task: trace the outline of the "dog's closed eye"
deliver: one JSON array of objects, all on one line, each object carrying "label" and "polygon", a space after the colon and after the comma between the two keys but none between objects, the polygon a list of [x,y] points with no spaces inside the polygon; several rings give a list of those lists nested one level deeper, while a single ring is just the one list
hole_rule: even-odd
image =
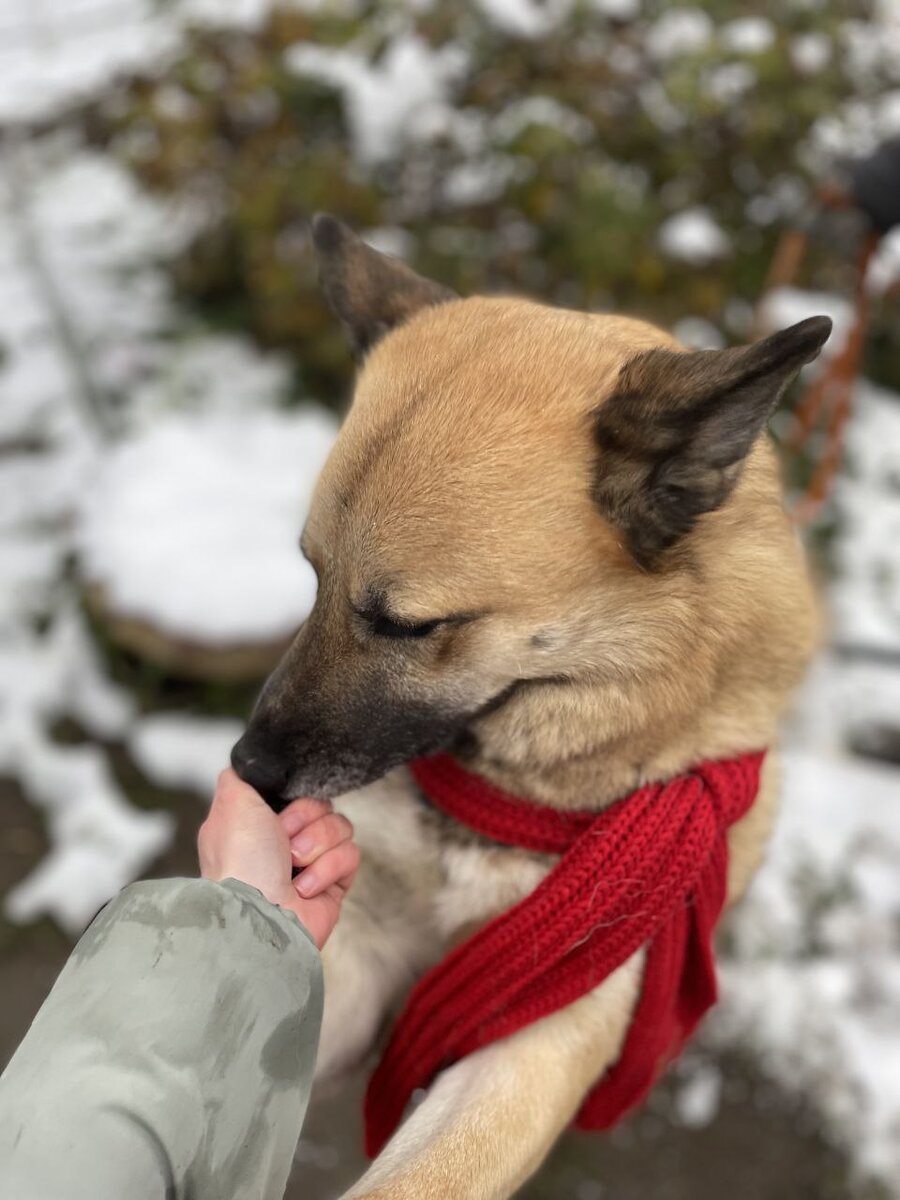
[{"label": "dog's closed eye", "polygon": [[394,638],[423,638],[428,636],[443,622],[439,619],[434,619],[423,622],[410,623],[397,621],[383,615],[367,616],[372,632],[378,636]]},{"label": "dog's closed eye", "polygon": [[424,620],[405,618],[392,611],[384,595],[374,589],[369,589],[362,603],[352,604],[355,614],[364,621],[369,631],[377,637],[397,639],[419,639],[427,637],[439,626],[445,623],[445,618],[431,618]]},{"label": "dog's closed eye", "polygon": [[403,617],[391,609],[385,597],[371,589],[363,603],[353,605],[354,613],[365,622],[370,632],[378,637],[396,639],[424,639],[440,627],[466,625],[487,614],[482,611],[453,613],[425,620]]}]

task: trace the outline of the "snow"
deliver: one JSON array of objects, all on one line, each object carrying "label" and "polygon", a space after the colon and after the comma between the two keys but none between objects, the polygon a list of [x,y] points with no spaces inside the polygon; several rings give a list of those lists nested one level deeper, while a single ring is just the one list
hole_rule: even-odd
[{"label": "snow", "polygon": [[722,26],[719,35],[723,45],[728,49],[743,55],[758,55],[770,48],[775,42],[775,31],[771,22],[763,17],[753,16],[733,20]]},{"label": "snow", "polygon": [[167,414],[184,412],[238,416],[280,406],[290,395],[290,366],[281,356],[270,353],[263,355],[247,340],[233,335],[227,336],[195,331],[194,336],[182,341],[169,340],[163,352],[154,356],[153,370],[136,379],[130,390],[127,414],[128,427],[133,431],[145,428]]},{"label": "snow", "polygon": [[124,802],[101,749],[92,745],[59,748],[33,729],[31,739],[24,732],[5,768],[14,770],[31,801],[43,809],[53,847],[32,873],[6,895],[4,908],[8,918],[22,924],[46,914],[52,916],[68,934],[78,935],[108,899],[134,879],[170,842],[174,824],[169,814],[137,812]]},{"label": "snow", "polygon": [[243,733],[243,722],[224,718],[209,718],[179,712],[153,714],[142,718],[132,727],[127,746],[138,768],[159,787],[193,791],[206,800],[212,795],[218,775],[229,762],[230,749]]},{"label": "snow", "polygon": [[707,319],[699,317],[684,317],[672,327],[672,334],[686,346],[695,349],[719,349],[725,346],[725,340],[720,330]]},{"label": "snow", "polygon": [[705,48],[713,38],[714,26],[709,15],[700,8],[672,8],[663,13],[649,29],[646,36],[646,48],[652,57],[662,60],[672,59],[695,53]]},{"label": "snow", "polygon": [[195,223],[187,212],[146,198],[123,169],[95,152],[75,148],[70,138],[52,138],[21,145],[7,156],[0,174],[0,310],[3,314],[4,363],[0,378],[0,439],[67,436],[66,461],[75,439],[90,445],[113,417],[100,395],[136,384],[159,357],[159,347],[152,344],[152,336],[167,333],[174,321],[162,273],[147,263],[175,252],[190,235]]},{"label": "snow", "polygon": [[311,609],[316,593],[315,574],[299,553],[298,541],[314,483],[336,435],[336,420],[323,410],[311,407],[300,412],[171,413],[138,434],[122,439],[103,459],[83,503],[77,543],[82,578],[102,586],[106,605],[119,615],[142,619],[168,635],[212,645],[277,641],[294,631]]},{"label": "snow", "polygon": [[[786,753],[783,811],[764,867],[728,928],[735,948],[722,964],[723,999],[706,1036],[712,1041],[752,1045],[765,1070],[789,1090],[813,1096],[836,1142],[852,1153],[858,1170],[893,1186],[900,1177],[900,809],[896,770],[855,761],[819,745]],[[819,675],[817,687],[829,686]]]},{"label": "snow", "polygon": [[502,195],[507,185],[512,179],[521,177],[522,172],[518,164],[509,156],[496,155],[489,157],[483,157],[478,161],[461,163],[449,169],[443,179],[441,187],[443,197],[449,205],[467,206],[480,203],[488,203]]},{"label": "snow", "polygon": [[846,452],[849,469],[840,479],[836,496],[842,518],[834,550],[840,575],[832,588],[834,635],[838,642],[879,654],[900,652],[900,562],[896,553],[900,542],[900,398],[865,381],[856,388],[853,417],[847,431]]},{"label": "snow", "polygon": [[832,43],[825,33],[810,32],[805,34],[798,35],[791,39],[790,46],[790,53],[792,62],[796,70],[803,75],[813,75],[823,70],[830,63],[832,56]]},{"label": "snow", "polygon": [[661,250],[670,257],[684,262],[700,265],[729,254],[731,246],[729,237],[716,222],[709,211],[702,207],[695,207],[673,215],[662,223],[658,232],[658,240]]},{"label": "snow", "polygon": [[460,76],[466,63],[465,53],[453,44],[434,52],[415,32],[404,31],[392,39],[381,58],[373,64],[364,48],[333,48],[304,43],[293,46],[286,52],[286,64],[296,74],[315,78],[338,88],[342,92],[357,159],[364,165],[373,166],[397,154],[407,140],[414,140],[417,129],[442,116],[445,111],[453,82]]},{"label": "snow", "polygon": [[882,238],[869,264],[866,276],[866,283],[869,290],[877,296],[886,292],[900,281],[900,226],[892,230]]},{"label": "snow", "polygon": [[572,8],[572,0],[492,0],[476,0],[478,6],[490,22],[507,34],[528,39],[536,39],[548,33],[562,21]]},{"label": "snow", "polygon": [[589,0],[592,9],[611,19],[621,21],[630,21],[639,16],[641,9],[641,0]]},{"label": "snow", "polygon": [[703,86],[706,94],[723,104],[732,103],[738,100],[756,84],[758,78],[756,73],[750,65],[744,62],[736,62],[721,65],[707,72],[704,77]]},{"label": "snow", "polygon": [[789,287],[779,287],[768,292],[761,303],[759,313],[760,324],[768,332],[782,329],[813,316],[822,315],[829,316],[833,323],[833,330],[822,351],[823,356],[827,358],[837,353],[843,345],[853,321],[853,307],[849,301],[835,294],[805,290]]},{"label": "snow", "polygon": [[174,827],[167,814],[137,812],[128,804],[111,775],[102,749],[96,745],[65,746],[54,743],[48,731],[54,717],[73,716],[97,738],[115,737],[126,727],[132,715],[131,699],[110,684],[101,673],[93,647],[73,606],[66,604],[43,638],[14,627],[0,632],[0,773],[16,778],[29,800],[44,811],[52,850],[36,869],[5,897],[4,908],[9,919],[26,922],[48,912],[70,933],[78,933],[103,903],[140,873],[167,845]]},{"label": "snow", "polygon": [[590,140],[594,134],[592,123],[585,117],[553,97],[538,94],[514,100],[508,104],[492,123],[492,135],[501,142],[510,142],[531,125],[541,125],[555,129],[577,142],[584,143]]},{"label": "snow", "polygon": [[[83,540],[81,520],[123,456],[143,467],[142,482],[162,507],[184,483],[185,437],[195,437],[194,451],[206,466],[209,491],[198,501],[212,527],[211,500],[230,521],[236,505],[235,440],[244,439],[260,471],[247,507],[275,507],[283,494],[281,563],[290,556],[297,574],[291,622],[303,616],[312,589],[296,544],[312,479],[310,463],[321,461],[334,434],[334,422],[320,410],[281,411],[289,389],[289,369],[280,358],[262,355],[243,340],[194,330],[188,338],[157,261],[179,248],[196,218],[145,196],[113,161],[81,146],[72,138],[55,136],[16,145],[0,165],[0,306],[4,355],[0,363],[0,440],[6,443],[0,466],[0,773],[16,778],[27,799],[42,811],[50,843],[49,855],[2,902],[8,918],[27,923],[47,913],[69,932],[77,934],[110,896],[149,867],[170,842],[174,825],[167,813],[135,810],[110,771],[105,742],[131,742],[149,775],[179,781],[207,795],[236,735],[235,722],[185,723],[181,739],[150,718],[137,721],[133,699],[109,681],[82,618],[69,567]],[[54,739],[53,727],[62,717],[75,720],[92,742],[65,746]],[[248,553],[251,569],[270,570],[272,544],[263,527]],[[169,536],[199,530],[188,509],[168,508]],[[268,581],[283,606],[275,614],[287,629],[287,565]],[[149,443],[175,453],[171,462],[157,461],[155,476],[138,450]],[[270,590],[259,578],[257,616],[273,613]],[[227,566],[215,578],[237,579],[236,556],[218,543]],[[136,556],[149,531],[135,525],[129,552]],[[265,480],[257,458],[269,450],[273,454]],[[222,600],[205,594],[215,613]]]},{"label": "snow", "polygon": [[0,35],[3,51],[3,71],[0,75],[0,123],[44,121],[64,109],[92,98],[118,74],[161,68],[174,56],[188,28],[197,23],[238,28],[255,28],[271,10],[273,0],[169,0],[163,5],[154,0],[68,0],[64,3],[24,3],[20,0],[0,0]]},{"label": "snow", "polygon": [[684,1072],[688,1076],[675,1093],[675,1110],[677,1119],[682,1126],[693,1129],[703,1128],[712,1122],[718,1112],[722,1089],[722,1073],[714,1062],[702,1061],[690,1064],[689,1069]]}]

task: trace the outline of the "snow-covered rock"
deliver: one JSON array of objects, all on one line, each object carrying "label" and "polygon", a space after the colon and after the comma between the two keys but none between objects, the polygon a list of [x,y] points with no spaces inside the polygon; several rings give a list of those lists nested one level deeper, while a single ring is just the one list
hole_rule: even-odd
[{"label": "snow-covered rock", "polygon": [[174,413],[115,446],[102,461],[83,505],[78,535],[81,577],[102,587],[105,605],[116,614],[137,618],[174,637],[213,645],[278,641],[291,633],[304,620],[316,596],[315,574],[299,553],[298,541],[314,484],[336,434],[336,419],[321,408],[296,411],[209,415]]}]

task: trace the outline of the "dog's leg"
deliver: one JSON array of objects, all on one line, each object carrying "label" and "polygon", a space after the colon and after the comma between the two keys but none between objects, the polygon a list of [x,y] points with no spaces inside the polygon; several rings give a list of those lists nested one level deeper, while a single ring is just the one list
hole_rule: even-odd
[{"label": "dog's leg", "polygon": [[642,957],[639,953],[584,999],[461,1061],[438,1077],[424,1101],[415,1109],[362,1179],[345,1195],[344,1200],[500,1200],[511,1195],[537,1168],[560,1133],[569,1124],[594,1081],[618,1058],[639,987]]},{"label": "dog's leg", "polygon": [[435,847],[421,821],[421,807],[410,795],[404,777],[384,780],[370,789],[343,797],[336,805],[354,824],[363,859],[353,887],[343,903],[342,917],[322,953],[325,973],[325,1004],[316,1078],[331,1078],[354,1066],[367,1054],[387,1013],[444,950],[444,940],[432,921],[430,899],[439,886],[440,876]]},{"label": "dog's leg", "polygon": [[[429,931],[413,925],[408,913],[384,903],[378,905],[366,903],[365,897],[354,891],[344,901],[341,919],[323,952],[325,979],[325,1003],[316,1072],[317,1079],[326,1079],[340,1074],[356,1065],[370,1049],[387,1012],[411,986],[430,962]],[[365,891],[365,880],[357,880],[361,891]]]}]

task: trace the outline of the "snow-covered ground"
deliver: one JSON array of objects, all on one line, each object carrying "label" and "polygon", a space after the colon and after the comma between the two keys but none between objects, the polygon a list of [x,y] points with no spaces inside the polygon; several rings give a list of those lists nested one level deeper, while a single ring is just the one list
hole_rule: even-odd
[{"label": "snow-covered ground", "polygon": [[[0,152],[0,773],[14,776],[45,818],[52,850],[35,872],[3,900],[7,917],[24,924],[48,913],[74,935],[103,901],[152,862],[173,835],[170,816],[134,808],[111,772],[105,743],[124,744],[140,770],[161,786],[208,793],[239,728],[233,720],[138,713],[134,698],[108,679],[80,609],[82,585],[98,584],[121,612],[188,641],[270,641],[282,638],[309,608],[313,584],[295,546],[313,479],[334,434],[334,420],[314,405],[285,411],[291,376],[283,360],[196,325],[175,307],[159,264],[188,238],[199,215],[149,199],[112,160],[58,134],[33,141],[6,139]],[[704,1035],[709,1044],[746,1044],[785,1086],[809,1092],[860,1168],[900,1192],[900,771],[852,758],[845,741],[862,723],[900,723],[900,397],[862,383],[850,432],[847,471],[839,486],[838,577],[829,589],[834,644],[813,673],[786,734],[784,811],[768,863],[730,929],[721,1007]],[[81,0],[63,5],[0,0],[0,124],[49,118],[65,105],[96,93],[120,70],[166,62],[191,20],[258,21],[269,0],[106,0]],[[324,55],[308,48],[290,59],[294,70],[333,79],[342,90],[361,163],[377,163],[401,140],[455,117],[447,103],[461,59],[429,54],[421,42],[403,34],[376,64],[359,69],[354,46]],[[695,209],[676,215],[659,232],[666,254],[696,263],[731,253],[729,240],[707,211]],[[647,43],[660,60],[708,44],[714,24],[699,7],[660,17]],[[566,3],[482,0],[481,7],[503,28],[533,40],[566,15]],[[840,338],[848,315],[839,298],[784,293],[771,299],[768,320],[784,324],[812,310],[833,312]],[[716,1085],[708,1064],[682,1100],[687,1123],[701,1124],[716,1107]],[[769,43],[772,26],[750,17],[720,33],[751,58]],[[853,110],[818,130],[823,148],[845,143],[866,115]],[[77,746],[56,743],[51,726],[61,717],[73,717],[93,740]],[[809,35],[795,50],[808,72],[825,66],[828,48]],[[876,273],[879,289],[898,274],[897,241],[881,255]],[[592,0],[611,20],[633,16],[640,0]],[[882,41],[900,45],[898,6],[883,4]],[[700,344],[716,344],[718,330],[688,317],[683,331]],[[861,72],[873,51],[871,30],[852,34]],[[230,547],[253,543],[253,561],[235,562]],[[552,120],[577,125],[578,116],[557,105]],[[449,194],[486,183],[459,177]],[[241,493],[228,486],[240,457]]]},{"label": "snow-covered ground", "polygon": [[824,658],[810,676],[784,758],[784,805],[766,864],[730,924],[730,950],[722,965],[723,999],[704,1035],[711,1040],[750,1047],[765,1069],[787,1088],[814,1096],[833,1138],[848,1150],[857,1167],[895,1188],[900,1177],[900,771],[848,757],[839,740],[849,714],[871,713],[896,719],[900,709],[900,671],[870,666],[845,667],[832,658]]},{"label": "snow-covered ground", "polygon": [[[262,356],[247,343],[194,329],[184,332],[156,260],[177,248],[191,223],[185,216],[137,193],[128,175],[111,160],[58,138],[20,146],[0,166],[0,675],[0,772],[14,776],[44,813],[53,849],[35,871],[4,899],[7,916],[25,922],[49,912],[70,932],[78,932],[101,904],[157,857],[173,834],[170,816],[134,810],[112,775],[102,741],[128,741],[145,772],[165,785],[181,784],[208,793],[236,735],[233,723],[185,722],[177,733],[159,716],[140,718],[130,697],[105,678],[77,601],[84,585],[99,585],[123,616],[143,619],[181,639],[213,642],[224,637],[251,644],[284,638],[310,609],[315,583],[296,546],[313,481],[335,435],[335,419],[318,406],[285,411],[288,371],[280,360]],[[77,746],[58,745],[50,734],[54,720],[71,716],[97,741]],[[232,551],[236,542],[252,546],[240,563]]]}]

